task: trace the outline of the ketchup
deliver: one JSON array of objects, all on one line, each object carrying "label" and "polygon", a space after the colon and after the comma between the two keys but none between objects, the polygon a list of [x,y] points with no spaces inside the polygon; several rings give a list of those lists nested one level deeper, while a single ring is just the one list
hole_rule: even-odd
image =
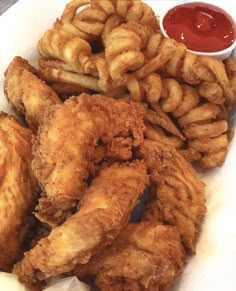
[{"label": "ketchup", "polygon": [[192,3],[187,3],[176,6],[169,11],[164,18],[163,22],[163,26],[168,36],[178,41],[183,43],[191,50],[205,52],[216,52],[230,47],[235,40],[236,32],[235,23],[231,16],[226,13],[223,9],[207,3],[197,2],[190,2]]}]

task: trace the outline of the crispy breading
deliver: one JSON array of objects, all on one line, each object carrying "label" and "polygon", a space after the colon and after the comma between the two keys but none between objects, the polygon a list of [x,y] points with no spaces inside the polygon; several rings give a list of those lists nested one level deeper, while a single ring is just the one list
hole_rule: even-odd
[{"label": "crispy breading", "polygon": [[158,223],[145,221],[137,224],[129,224],[113,243],[110,247],[106,248],[104,252],[97,256],[91,259],[90,263],[83,265],[81,264],[77,266],[74,272],[79,278],[83,278],[88,275],[95,275],[95,283],[102,291],[125,290],[139,291],[148,290],[168,290],[173,283],[174,279],[180,274],[184,266],[185,260],[185,254],[181,242],[179,234],[176,228],[172,226],[160,225]]},{"label": "crispy breading", "polygon": [[91,257],[101,251],[110,244],[127,224],[129,220],[131,212],[148,182],[147,170],[144,161],[137,160],[132,162],[120,164],[117,163],[102,169],[97,177],[93,181],[82,200],[80,208],[77,213],[68,218],[65,223],[53,229],[48,237],[41,239],[35,247],[25,254],[25,258],[15,266],[14,270],[21,281],[27,284],[32,284],[52,276],[73,270],[76,265],[80,263],[83,264],[87,263]]},{"label": "crispy breading", "polygon": [[30,65],[29,65],[28,61],[20,57],[15,57],[9,65],[5,73],[4,90],[5,94],[13,108],[19,116],[24,116],[30,128],[35,131],[37,130],[38,126],[42,119],[45,109],[51,105],[61,103],[61,101],[55,92],[40,79],[36,76],[37,70]]},{"label": "crispy breading", "polygon": [[[156,141],[145,140],[140,149],[140,155],[144,158],[151,175],[151,180],[155,183],[157,183],[157,203],[164,221],[177,227],[180,233],[183,244],[186,250],[191,253],[195,253],[195,245],[200,226],[206,211],[205,202],[205,185],[198,177],[193,167],[173,148]],[[148,219],[152,220],[151,214]],[[153,220],[155,221],[155,216],[153,216]]]},{"label": "crispy breading", "polygon": [[22,255],[23,249],[23,242],[29,230],[33,217],[32,211],[36,202],[37,194],[37,185],[32,173],[31,168],[32,153],[31,152],[31,139],[32,135],[30,130],[23,127],[12,117],[0,112],[0,223],[0,247],[1,251],[0,260],[0,270],[8,270],[18,258]]},{"label": "crispy breading", "polygon": [[137,146],[141,144],[143,140],[143,134],[145,127],[143,121],[145,109],[142,105],[124,100],[117,100],[99,95],[92,95],[82,94],[78,97],[72,97],[63,104],[52,106],[46,111],[44,121],[39,128],[37,139],[34,146],[34,151],[33,170],[40,184],[45,196],[40,199],[37,217],[43,221],[53,225],[61,223],[83,195],[85,190],[85,182],[89,174],[88,168],[94,156],[94,149],[99,140],[105,143],[110,143],[114,137],[121,136],[132,138],[132,146]]}]

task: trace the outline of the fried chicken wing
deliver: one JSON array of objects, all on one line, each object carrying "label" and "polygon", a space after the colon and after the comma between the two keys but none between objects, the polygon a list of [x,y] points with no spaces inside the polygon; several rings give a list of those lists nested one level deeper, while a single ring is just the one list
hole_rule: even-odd
[{"label": "fried chicken wing", "polygon": [[9,65],[5,73],[4,90],[6,96],[16,112],[20,116],[24,116],[30,128],[35,131],[37,130],[38,126],[42,119],[44,112],[47,107],[52,105],[61,103],[61,101],[55,92],[41,80],[36,76],[36,70],[24,59],[20,57],[15,57]]},{"label": "fried chicken wing", "polygon": [[92,256],[101,251],[113,241],[128,222],[130,217],[131,212],[148,182],[147,170],[144,161],[137,160],[129,163],[116,164],[103,168],[100,172],[99,176],[94,179],[82,200],[80,208],[77,213],[68,218],[65,223],[53,229],[48,237],[41,239],[35,247],[25,254],[25,258],[15,266],[14,270],[21,281],[27,284],[35,283],[51,276],[71,271],[78,264],[84,264],[88,262]]},{"label": "fried chicken wing", "polygon": [[23,249],[23,242],[30,228],[32,222],[33,216],[31,213],[36,202],[37,194],[37,185],[31,170],[31,162],[32,158],[31,149],[31,131],[21,126],[14,118],[3,113],[0,113],[0,222],[0,247],[1,251],[0,260],[0,270],[6,271],[11,267],[16,260],[22,255]]},{"label": "fried chicken wing", "polygon": [[185,258],[185,254],[181,242],[179,234],[176,228],[172,226],[160,225],[158,223],[145,221],[137,224],[129,224],[121,233],[111,246],[105,249],[103,253],[91,259],[90,263],[83,265],[81,264],[77,266],[74,272],[79,278],[83,278],[88,275],[95,275],[95,283],[102,291],[125,290],[139,291],[148,290],[167,290],[172,284],[174,280],[181,272],[184,266]]},{"label": "fried chicken wing", "polygon": [[91,95],[83,94],[78,97],[73,97],[69,99],[63,104],[49,107],[46,113],[43,121],[39,128],[37,139],[35,143],[34,150],[33,170],[40,184],[45,196],[40,199],[38,208],[39,212],[36,216],[41,220],[55,226],[56,224],[61,223],[83,195],[85,190],[85,182],[89,174],[88,170],[90,163],[94,157],[94,149],[99,140],[106,144],[112,142],[113,137],[131,137],[133,147],[142,144],[144,127],[143,118],[145,110],[143,106],[139,104],[125,100],[117,100],[99,95]]},{"label": "fried chicken wing", "polygon": [[[151,175],[152,182],[157,183],[157,205],[164,222],[166,222],[177,227],[180,233],[183,244],[186,250],[191,253],[195,253],[195,246],[198,232],[206,210],[205,203],[205,188],[203,183],[198,177],[193,167],[173,148],[156,141],[145,140],[140,149],[141,156],[144,158]],[[149,215],[149,220],[155,220],[155,216]]]}]

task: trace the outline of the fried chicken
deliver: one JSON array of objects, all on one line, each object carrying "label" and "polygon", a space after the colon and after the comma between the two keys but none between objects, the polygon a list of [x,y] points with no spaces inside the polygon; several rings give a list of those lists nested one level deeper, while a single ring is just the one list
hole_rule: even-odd
[{"label": "fried chicken", "polygon": [[[157,184],[157,190],[156,195],[157,201],[157,205],[159,209],[158,214],[159,212],[164,221],[177,227],[180,233],[183,244],[186,250],[190,253],[194,253],[197,235],[206,210],[205,203],[205,186],[198,177],[193,167],[173,148],[158,142],[157,141],[145,140],[140,149],[140,155],[144,158],[151,175],[152,182]],[[148,220],[155,220],[155,216],[150,214]]]},{"label": "fried chicken", "polygon": [[139,104],[125,100],[117,100],[99,95],[92,95],[82,94],[78,97],[72,97],[62,104],[49,107],[40,126],[34,148],[33,170],[40,184],[45,196],[39,200],[38,212],[37,217],[42,221],[54,226],[62,222],[76,205],[83,195],[86,187],[85,182],[89,175],[90,162],[94,159],[94,152],[96,144],[100,141],[106,144],[112,143],[113,138],[117,137],[130,137],[132,140],[130,147],[137,146],[141,144],[143,140],[143,133],[145,128],[143,120],[145,110],[143,106]]},{"label": "fried chicken", "polygon": [[30,128],[36,133],[38,126],[42,119],[44,112],[46,108],[52,105],[61,103],[61,101],[55,92],[40,79],[36,75],[37,71],[24,59],[20,57],[15,57],[9,65],[5,73],[4,90],[5,94],[13,108],[19,116],[24,116]]},{"label": "fried chicken", "polygon": [[12,117],[0,112],[0,222],[0,247],[1,251],[0,260],[0,270],[7,271],[22,254],[23,250],[23,243],[31,225],[33,217],[32,211],[36,202],[37,194],[37,185],[31,170],[31,162],[32,158],[31,149],[31,139],[32,135],[30,130],[23,127]]},{"label": "fried chicken", "polygon": [[135,224],[129,224],[112,244],[110,247],[106,248],[104,252],[90,260],[88,264],[83,265],[81,264],[77,266],[74,272],[80,280],[89,275],[95,275],[95,283],[102,291],[125,290],[139,291],[148,290],[167,290],[172,284],[175,278],[180,275],[185,263],[185,254],[181,242],[179,234],[176,228],[172,226],[160,225],[154,222],[146,222]]},{"label": "fried chicken", "polygon": [[65,223],[53,229],[48,237],[41,239],[35,247],[25,254],[25,258],[15,266],[14,271],[18,276],[21,281],[27,284],[34,284],[41,280],[45,279],[52,276],[73,270],[77,264],[86,264],[93,256],[101,251],[110,244],[127,224],[129,220],[131,212],[148,182],[147,170],[144,161],[137,160],[132,162],[120,164],[116,163],[101,170],[99,176],[94,179],[82,200],[80,208],[77,213],[68,218]]}]

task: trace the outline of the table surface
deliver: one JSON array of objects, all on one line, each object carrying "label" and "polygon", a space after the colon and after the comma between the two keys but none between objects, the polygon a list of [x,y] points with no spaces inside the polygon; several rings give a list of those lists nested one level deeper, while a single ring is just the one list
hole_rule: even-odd
[{"label": "table surface", "polygon": [[19,0],[0,0],[0,15],[2,14],[15,3]]}]

